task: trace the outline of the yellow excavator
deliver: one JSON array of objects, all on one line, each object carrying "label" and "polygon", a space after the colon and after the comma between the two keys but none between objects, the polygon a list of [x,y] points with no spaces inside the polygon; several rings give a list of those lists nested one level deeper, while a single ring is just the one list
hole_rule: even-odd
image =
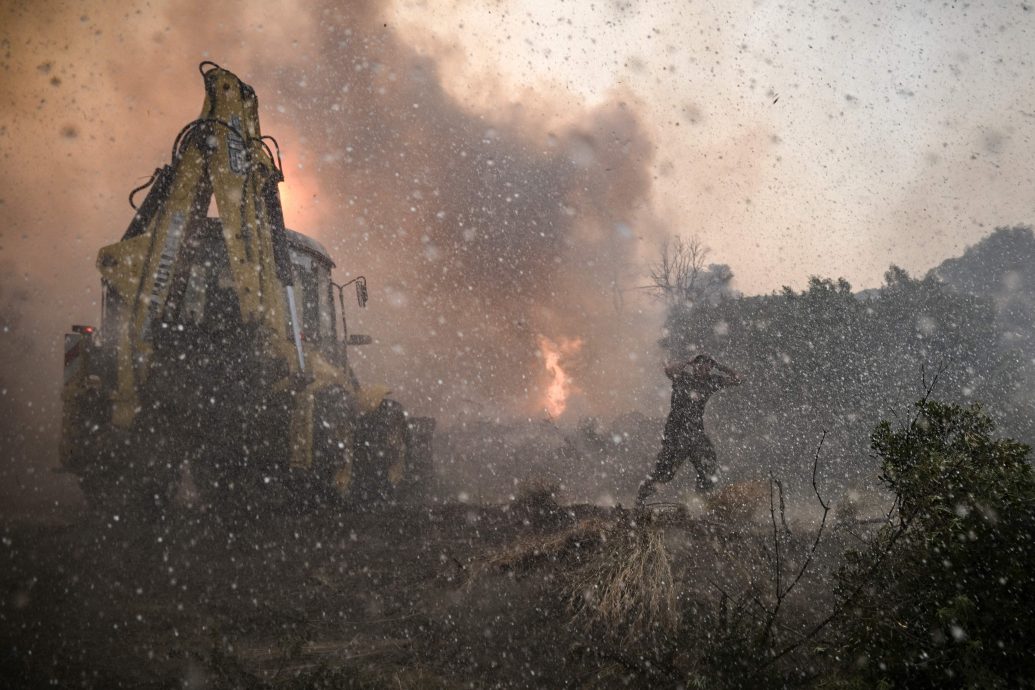
[{"label": "yellow excavator", "polygon": [[[129,194],[135,213],[121,240],[100,250],[97,261],[102,281],[101,327],[75,326],[65,337],[61,462],[64,470],[76,474],[88,502],[102,511],[149,518],[161,515],[178,490],[185,465],[205,505],[251,515],[287,508],[304,510],[344,500],[358,506],[412,499],[429,479],[434,419],[410,417],[384,388],[360,385],[348,361],[349,347],[370,343],[370,338],[346,332],[344,288],[353,284],[361,307],[368,298],[365,277],[340,286],[331,281],[332,259],[317,241],[286,228],[277,185],[284,179],[277,141],[260,133],[256,92],[230,72],[207,60],[199,66],[206,92],[201,116],[183,128],[174,141],[171,163],[157,169],[148,183]],[[143,189],[149,190],[138,208],[133,201]]]}]

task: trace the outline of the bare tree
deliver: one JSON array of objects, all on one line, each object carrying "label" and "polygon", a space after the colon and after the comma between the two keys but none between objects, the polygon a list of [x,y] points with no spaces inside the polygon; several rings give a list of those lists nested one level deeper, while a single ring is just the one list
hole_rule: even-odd
[{"label": "bare tree", "polygon": [[733,276],[728,266],[715,264],[707,265],[706,260],[710,251],[696,235],[687,240],[677,236],[662,243],[659,260],[650,266],[650,283],[647,287],[671,305],[693,301],[703,298],[709,298],[730,283]]}]

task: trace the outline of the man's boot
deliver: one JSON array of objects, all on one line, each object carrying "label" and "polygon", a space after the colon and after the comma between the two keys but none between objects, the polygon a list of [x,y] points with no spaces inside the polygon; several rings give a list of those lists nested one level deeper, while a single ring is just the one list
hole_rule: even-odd
[{"label": "man's boot", "polygon": [[713,490],[717,484],[718,478],[714,470],[704,469],[706,470],[698,470],[696,482],[696,491],[699,493],[707,493]]},{"label": "man's boot", "polygon": [[647,498],[654,494],[656,489],[652,479],[648,478],[642,482],[639,488],[636,501],[637,506],[642,506]]}]

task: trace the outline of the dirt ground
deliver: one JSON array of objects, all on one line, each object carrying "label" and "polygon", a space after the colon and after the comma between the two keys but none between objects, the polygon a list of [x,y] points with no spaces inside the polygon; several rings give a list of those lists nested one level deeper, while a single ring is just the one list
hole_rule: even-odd
[{"label": "dirt ground", "polygon": [[[212,524],[205,516],[182,510],[155,530],[128,528],[87,514],[73,515],[66,525],[39,525],[27,521],[2,526],[2,674],[8,687],[261,687],[297,684],[299,687],[536,685],[558,665],[539,635],[542,625],[525,626],[517,618],[546,616],[548,612],[527,610],[528,592],[514,591],[515,583],[507,578],[495,578],[492,588],[471,587],[469,572],[473,563],[528,528],[513,511],[459,504],[356,512],[316,518],[271,519],[238,534]],[[560,522],[597,510],[588,507],[566,511]],[[536,583],[524,580],[516,589],[536,589]]]},{"label": "dirt ground", "polygon": [[[653,685],[652,680],[619,670],[619,678],[600,674],[607,662],[594,657],[573,623],[571,600],[561,585],[583,545],[564,537],[580,524],[615,524],[616,509],[591,506],[562,507],[548,501],[538,504],[482,507],[453,503],[297,518],[273,517],[237,532],[196,511],[180,507],[155,529],[135,528],[80,512],[59,524],[9,523],[2,527],[0,578],[3,593],[0,671],[7,687],[259,688],[360,687],[606,687],[618,682],[636,687]],[[713,598],[708,582],[734,582],[737,574],[721,572],[721,563],[754,576],[748,539],[719,538],[707,519],[687,519],[667,531],[673,570],[702,602]],[[555,553],[536,545],[556,541],[559,534],[564,547]]]}]

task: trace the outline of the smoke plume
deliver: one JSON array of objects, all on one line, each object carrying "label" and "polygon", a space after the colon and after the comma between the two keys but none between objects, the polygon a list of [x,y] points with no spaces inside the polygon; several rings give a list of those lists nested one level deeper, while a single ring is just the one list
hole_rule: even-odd
[{"label": "smoke plume", "polygon": [[448,71],[435,51],[406,44],[379,3],[224,3],[194,2],[128,10],[107,4],[13,3],[4,8],[4,120],[16,126],[0,130],[3,159],[11,175],[2,189],[4,269],[0,284],[3,311],[2,371],[6,486],[18,487],[19,500],[39,501],[54,463],[60,414],[61,338],[71,323],[98,321],[98,277],[92,263],[99,247],[117,240],[132,215],[124,195],[166,159],[176,130],[197,115],[204,95],[195,63],[211,58],[256,88],[264,132],[276,136],[285,152],[284,204],[289,225],[322,241],[336,260],[338,279],[364,273],[371,287],[371,308],[349,310],[350,329],[374,335],[375,344],[352,352],[361,380],[390,385],[399,401],[416,412],[448,419],[463,413],[508,417],[542,417],[551,376],[540,357],[539,338],[580,339],[586,344],[576,358],[562,364],[576,376],[568,415],[605,414],[657,402],[644,369],[653,356],[658,317],[636,296],[641,246],[655,237],[650,195],[654,146],[633,94],[621,92],[589,107],[554,102],[553,96],[526,91],[491,108],[472,109],[450,94]]}]

